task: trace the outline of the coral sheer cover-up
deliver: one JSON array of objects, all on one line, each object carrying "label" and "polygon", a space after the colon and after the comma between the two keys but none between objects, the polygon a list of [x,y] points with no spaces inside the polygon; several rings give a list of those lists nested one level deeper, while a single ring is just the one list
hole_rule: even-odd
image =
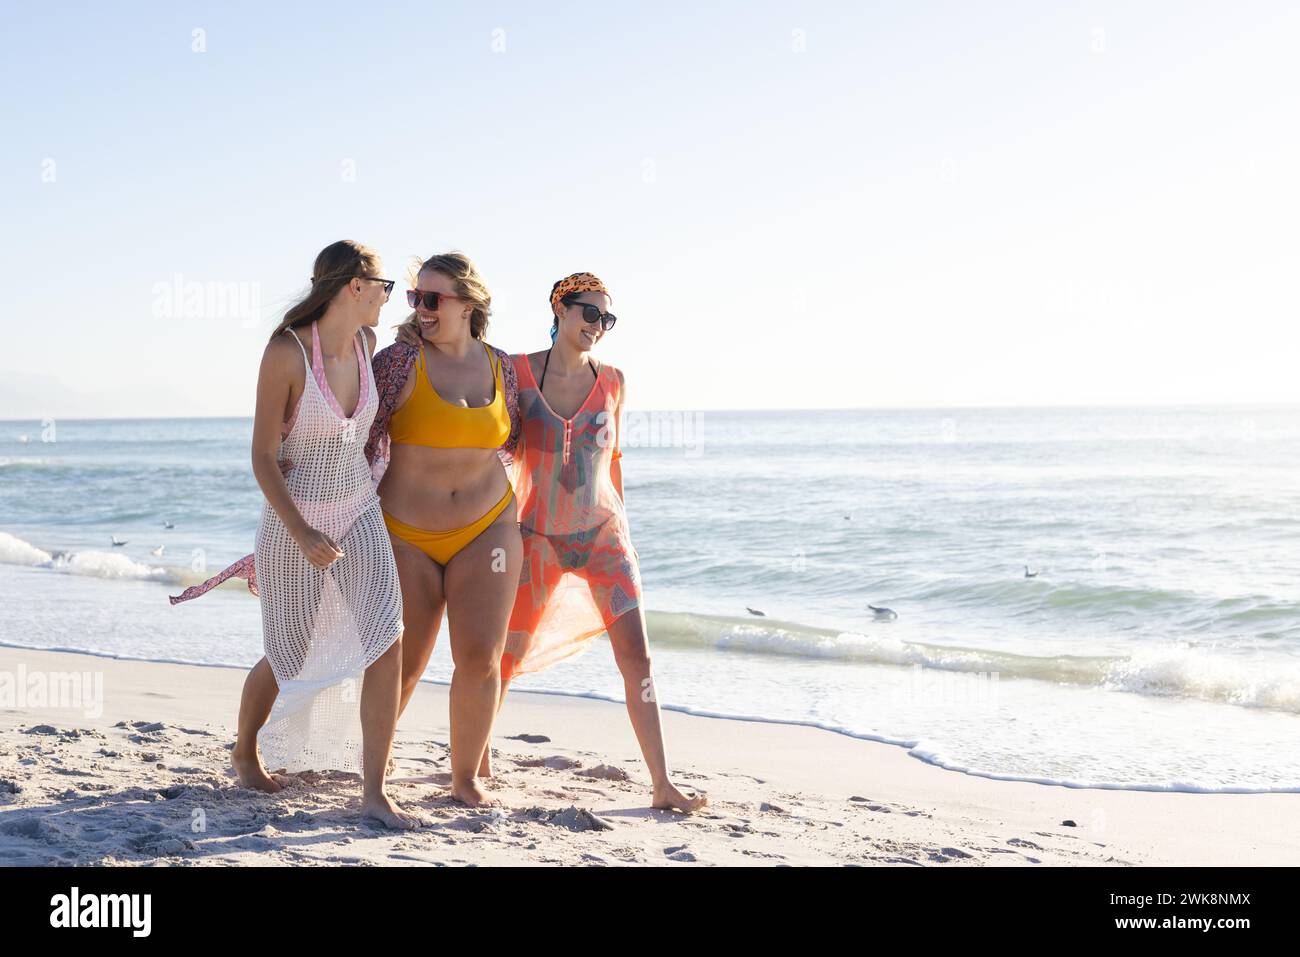
[{"label": "coral sheer cover-up", "polygon": [[506,650],[515,673],[535,672],[583,650],[617,618],[641,604],[640,562],[632,543],[623,500],[613,481],[612,464],[621,457],[619,409],[622,389],[619,372],[602,363],[585,401],[569,420],[556,415],[542,395],[525,354],[511,357],[519,384],[520,431],[511,469],[524,548],[522,575],[510,620]]}]

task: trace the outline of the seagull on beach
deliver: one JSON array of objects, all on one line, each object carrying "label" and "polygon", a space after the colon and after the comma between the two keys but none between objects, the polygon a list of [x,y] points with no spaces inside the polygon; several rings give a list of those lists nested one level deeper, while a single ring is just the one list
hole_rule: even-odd
[{"label": "seagull on beach", "polygon": [[888,621],[898,619],[897,613],[891,609],[886,607],[878,607],[870,604],[866,607],[873,612],[876,619]]},{"label": "seagull on beach", "polygon": [[163,527],[166,529],[172,529],[175,527],[173,522],[169,520],[163,523]]},{"label": "seagull on beach", "polygon": [[1025,570],[1024,577],[1027,578],[1032,578],[1037,577],[1039,573],[1037,570],[1031,571],[1028,565],[1024,566]]},{"label": "seagull on beach", "polygon": [[116,535],[111,535],[111,543],[112,547],[120,547],[129,543],[124,540],[119,540]]},{"label": "seagull on beach", "polygon": [[765,616],[765,612],[751,608],[746,605],[746,610],[751,614],[757,616]]},{"label": "seagull on beach", "polygon": [[150,554],[154,556],[162,556],[164,552],[165,547],[164,545],[160,545],[151,550]]}]

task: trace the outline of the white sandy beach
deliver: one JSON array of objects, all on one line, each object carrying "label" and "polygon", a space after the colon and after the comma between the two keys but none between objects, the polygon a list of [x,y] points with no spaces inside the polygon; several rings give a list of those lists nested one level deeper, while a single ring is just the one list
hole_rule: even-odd
[{"label": "white sandy beach", "polygon": [[622,705],[580,698],[514,692],[494,732],[497,811],[468,810],[447,797],[447,688],[423,683],[399,726],[391,791],[399,802],[427,813],[433,824],[417,832],[391,832],[359,820],[359,779],[340,774],[308,775],[278,796],[239,788],[228,765],[243,670],[164,664],[0,647],[0,676],[60,672],[103,674],[103,714],[26,703],[0,712],[0,865],[66,864],[659,865],[1293,865],[1300,862],[1299,794],[1208,794],[1081,789],[991,780],[929,766],[898,748],[811,728],[664,713],[672,766],[679,785],[708,792],[712,806],[693,818],[647,808],[648,780]]}]

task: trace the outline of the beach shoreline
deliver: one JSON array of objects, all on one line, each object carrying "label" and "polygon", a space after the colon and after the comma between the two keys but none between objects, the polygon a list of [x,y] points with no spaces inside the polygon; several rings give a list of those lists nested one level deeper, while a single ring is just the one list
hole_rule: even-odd
[{"label": "beach shoreline", "polygon": [[[903,748],[802,726],[663,713],[671,766],[680,787],[709,792],[710,808],[692,818],[648,808],[649,785],[622,703],[519,690],[512,694],[493,732],[496,776],[488,785],[501,810],[469,810],[447,798],[447,687],[424,682],[398,726],[391,790],[395,799],[431,817],[431,826],[415,832],[389,832],[359,821],[360,780],[333,772],[309,776],[277,796],[239,789],[227,765],[244,670],[0,647],[0,677],[9,696],[0,707],[0,865],[86,864],[641,865],[1220,865],[1293,865],[1300,861],[1300,836],[1292,825],[1300,795],[1124,791],[1002,781],[945,770],[909,756]],[[64,697],[57,707],[25,692],[75,672],[103,690],[80,701]],[[25,691],[13,698],[20,673]]]}]

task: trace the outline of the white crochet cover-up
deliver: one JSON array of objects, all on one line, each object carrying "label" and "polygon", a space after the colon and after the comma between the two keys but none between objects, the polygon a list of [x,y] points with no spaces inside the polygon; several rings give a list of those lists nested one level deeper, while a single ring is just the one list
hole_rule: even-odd
[{"label": "white crochet cover-up", "polygon": [[362,771],[361,694],[364,671],[400,639],[403,627],[401,594],[393,552],[363,449],[379,402],[365,345],[357,341],[360,393],[352,418],[345,417],[324,376],[316,323],[312,323],[313,357],[302,351],[307,365],[303,392],[278,457],[293,464],[285,478],[290,494],[308,525],[328,534],[344,554],[325,570],[310,564],[272,507],[265,503],[256,539],[255,564],[263,622],[265,653],[280,688],[270,718],[257,737],[268,769]]}]

